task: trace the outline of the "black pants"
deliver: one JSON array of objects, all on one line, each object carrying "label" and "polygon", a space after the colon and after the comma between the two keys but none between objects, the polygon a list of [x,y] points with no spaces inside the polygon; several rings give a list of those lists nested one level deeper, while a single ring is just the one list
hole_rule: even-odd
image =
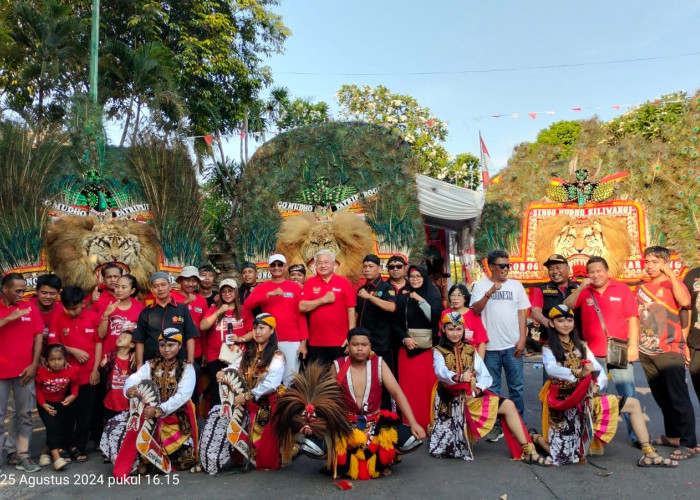
[{"label": "black pants", "polygon": [[50,415],[42,406],[38,405],[37,407],[39,415],[46,428],[46,444],[50,451],[68,447],[69,443],[65,442],[70,430],[68,426],[70,422],[71,410],[70,406],[64,406],[59,402],[46,402],[57,412],[56,415]]},{"label": "black pants", "polygon": [[71,412],[69,427],[71,431],[68,435],[72,435],[71,446],[77,448],[81,453],[85,453],[92,424],[93,411],[95,403],[96,387],[89,384],[80,385],[77,398],[70,406]]},{"label": "black pants", "polygon": [[308,346],[308,356],[309,362],[318,362],[324,365],[331,365],[335,359],[345,356],[344,351],[344,347],[338,347],[330,346],[332,347],[316,346]]},{"label": "black pants", "polygon": [[206,366],[206,370],[209,376],[210,382],[209,381],[210,397],[211,407],[212,407],[221,403],[218,384],[216,380],[216,374],[221,370],[228,366],[228,365],[218,360],[208,361]]},{"label": "black pants", "polygon": [[680,438],[680,445],[694,449],[697,445],[694,410],[690,399],[689,392],[685,377],[685,365],[684,358],[681,354],[665,353],[652,356],[640,353],[640,360],[653,396],[663,414],[665,435],[670,438]]},{"label": "black pants", "polygon": [[700,349],[696,349],[690,348],[690,364],[689,369],[691,378],[698,401],[700,401]]}]

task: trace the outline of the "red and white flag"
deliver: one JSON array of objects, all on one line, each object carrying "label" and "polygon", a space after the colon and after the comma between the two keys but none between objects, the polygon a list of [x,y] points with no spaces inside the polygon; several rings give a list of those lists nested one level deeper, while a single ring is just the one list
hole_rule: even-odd
[{"label": "red and white flag", "polygon": [[486,191],[490,181],[489,172],[489,168],[491,164],[490,156],[486,146],[479,131],[480,149],[482,172],[482,182],[483,190]]}]

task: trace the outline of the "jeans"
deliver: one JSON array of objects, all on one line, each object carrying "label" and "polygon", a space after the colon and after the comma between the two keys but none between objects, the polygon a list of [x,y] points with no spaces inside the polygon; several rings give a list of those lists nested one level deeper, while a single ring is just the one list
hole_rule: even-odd
[{"label": "jeans", "polygon": [[[24,458],[28,456],[29,440],[33,429],[32,412],[36,405],[35,385],[33,379],[27,386],[20,383],[20,377],[0,379],[0,452],[3,448],[5,440],[5,425],[4,425],[7,409],[10,390],[12,390],[14,398],[16,414],[15,417],[19,423],[17,428],[16,451],[19,458]],[[2,461],[0,453],[0,463]]]},{"label": "jeans", "polygon": [[500,394],[501,388],[501,376],[502,370],[505,370],[506,380],[509,392],[509,398],[515,405],[522,418],[524,411],[524,372],[523,357],[515,359],[515,346],[507,349],[496,351],[486,351],[484,362],[493,380],[493,382],[489,390],[496,394]]},{"label": "jeans", "polygon": [[[614,368],[608,370],[605,357],[595,357],[605,370],[611,375],[618,396],[631,397],[636,397],[636,388],[634,378],[633,363],[628,363],[626,369],[620,369]],[[622,414],[626,424],[628,436],[632,442],[637,442],[638,438],[633,431],[630,422],[629,414]]]}]

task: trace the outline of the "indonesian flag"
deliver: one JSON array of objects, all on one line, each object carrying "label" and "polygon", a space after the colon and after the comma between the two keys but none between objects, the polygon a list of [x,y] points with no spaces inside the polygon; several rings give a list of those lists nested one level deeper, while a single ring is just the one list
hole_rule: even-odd
[{"label": "indonesian flag", "polygon": [[486,146],[479,131],[480,148],[482,164],[482,185],[485,192],[489,183],[489,168],[491,164],[490,156]]}]

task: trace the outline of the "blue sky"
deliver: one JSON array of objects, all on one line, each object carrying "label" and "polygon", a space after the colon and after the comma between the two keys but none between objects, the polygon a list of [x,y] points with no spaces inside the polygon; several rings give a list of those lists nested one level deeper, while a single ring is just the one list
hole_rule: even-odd
[{"label": "blue sky", "polygon": [[[293,34],[285,43],[285,52],[268,59],[276,85],[288,87],[293,95],[326,101],[337,111],[334,95],[344,83],[383,85],[396,93],[411,95],[449,125],[447,148],[451,153],[479,152],[478,133],[480,129],[492,157],[493,172],[504,165],[516,144],[535,139],[538,131],[559,120],[590,118],[596,114],[605,121],[625,111],[613,109],[613,105],[636,104],[679,89],[693,93],[700,85],[700,2],[668,0],[661,2],[616,0],[567,3],[541,0],[520,1],[390,0],[284,0],[275,8]],[[566,65],[584,65],[572,67],[467,73],[465,71]],[[537,111],[555,111],[554,115],[539,114],[534,121],[526,113]],[[490,115],[519,113],[518,119],[507,117],[495,119]],[[635,62],[601,63],[646,58],[659,58]],[[347,75],[354,73],[383,73],[365,76]],[[435,72],[429,76],[411,73]],[[572,111],[573,106],[583,108],[581,112]]]}]

